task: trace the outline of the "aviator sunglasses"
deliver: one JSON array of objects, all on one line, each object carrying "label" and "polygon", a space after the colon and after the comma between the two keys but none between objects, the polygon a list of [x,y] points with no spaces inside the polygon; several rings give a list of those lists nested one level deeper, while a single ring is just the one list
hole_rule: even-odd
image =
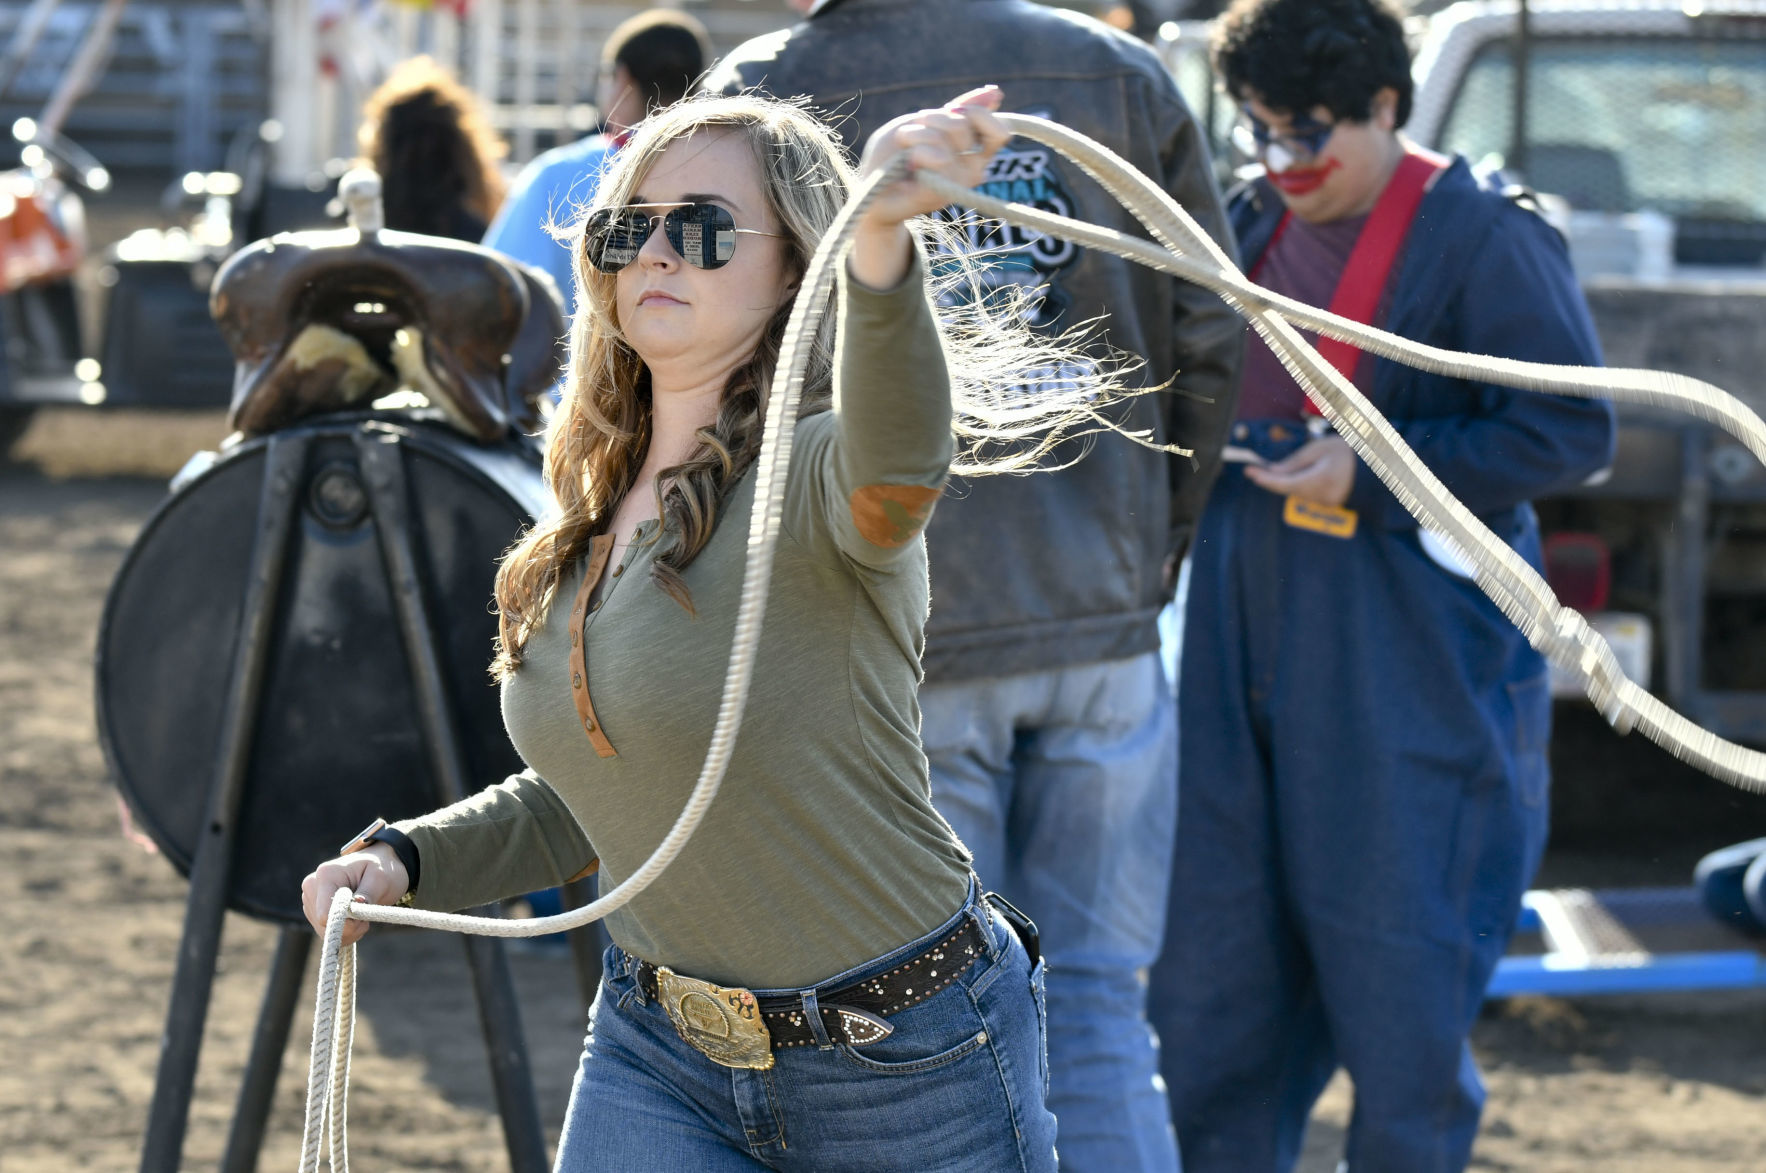
[{"label": "aviator sunglasses", "polygon": [[[667,242],[688,265],[705,270],[719,269],[733,257],[738,233],[783,239],[783,234],[736,227],[732,214],[721,206],[706,202],[634,204],[592,212],[585,226],[585,248],[588,260],[601,272],[617,273],[636,259],[660,219]],[[655,208],[670,208],[665,214],[649,211]]]}]

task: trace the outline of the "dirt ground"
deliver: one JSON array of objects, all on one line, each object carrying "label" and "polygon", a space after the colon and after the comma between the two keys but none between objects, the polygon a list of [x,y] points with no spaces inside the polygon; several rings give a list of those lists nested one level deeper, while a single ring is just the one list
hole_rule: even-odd
[{"label": "dirt ground", "polygon": [[[185,455],[219,439],[217,416],[43,414],[0,474],[0,942],[0,1173],[136,1168],[181,926],[185,885],[172,868],[119,835],[116,802],[93,731],[91,660],[100,605],[119,561]],[[1491,1094],[1474,1168],[1532,1173],[1759,1173],[1766,1168],[1766,993],[1594,1000],[1519,999],[1489,1008],[1474,1035]],[[350,1136],[359,1169],[488,1171],[507,1168],[459,944],[436,936],[379,932],[364,946]],[[1654,808],[1622,810],[1599,792],[1576,791],[1547,869],[1552,883],[1680,883],[1701,849],[1766,832],[1766,809],[1675,776]],[[277,929],[230,914],[186,1144],[186,1168],[214,1169],[221,1153]],[[528,950],[513,957],[543,1118],[555,1138],[579,1044],[582,1012],[566,955]],[[309,1012],[305,992],[277,1092],[262,1169],[293,1169],[298,1157]],[[1341,1145],[1352,1093],[1340,1080],[1320,1104],[1303,1169],[1329,1173]]]}]

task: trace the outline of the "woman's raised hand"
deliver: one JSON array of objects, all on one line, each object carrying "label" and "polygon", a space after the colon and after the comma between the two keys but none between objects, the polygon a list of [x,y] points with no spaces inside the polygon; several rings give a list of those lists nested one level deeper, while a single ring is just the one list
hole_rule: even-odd
[{"label": "woman's raised hand", "polygon": [[[914,169],[936,173],[967,188],[980,184],[990,161],[1012,135],[994,115],[1002,100],[1002,90],[992,85],[967,92],[942,108],[923,110],[896,118],[880,127],[868,140],[860,166],[861,176],[867,178],[905,151]],[[865,284],[881,289],[895,286],[905,274],[910,256],[905,221],[914,216],[932,213],[950,201],[909,178],[889,185],[875,198],[860,223],[849,263],[852,275]]]},{"label": "woman's raised hand", "polygon": [[[339,888],[348,887],[356,894],[356,899],[383,905],[396,904],[410,886],[404,866],[390,847],[377,842],[366,849],[335,858],[320,865],[302,881],[303,911],[318,935],[324,936],[334,894]],[[345,926],[341,943],[348,945],[360,939],[370,926],[367,922],[351,919]]]},{"label": "woman's raised hand", "polygon": [[[860,164],[861,178],[867,178],[905,151],[913,168],[936,173],[968,188],[979,185],[992,158],[1012,136],[994,115],[1001,102],[1002,90],[992,85],[966,92],[944,107],[903,115],[883,125],[869,138]],[[890,185],[872,204],[865,218],[866,227],[879,228],[898,225],[913,216],[933,212],[950,201],[911,180]]]}]

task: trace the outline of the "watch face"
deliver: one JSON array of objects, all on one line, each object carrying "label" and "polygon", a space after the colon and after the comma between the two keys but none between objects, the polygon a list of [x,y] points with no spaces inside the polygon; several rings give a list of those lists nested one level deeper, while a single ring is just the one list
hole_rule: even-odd
[{"label": "watch face", "polygon": [[350,841],[339,849],[338,855],[347,855],[364,849],[369,845],[371,836],[386,828],[388,824],[384,818],[377,818]]}]

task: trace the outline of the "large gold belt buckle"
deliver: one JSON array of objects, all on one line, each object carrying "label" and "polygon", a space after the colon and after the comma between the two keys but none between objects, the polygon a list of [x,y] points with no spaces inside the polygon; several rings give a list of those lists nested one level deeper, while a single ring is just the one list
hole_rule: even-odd
[{"label": "large gold belt buckle", "polygon": [[753,994],[746,989],[721,987],[708,982],[681,975],[665,967],[657,967],[657,985],[659,997],[673,1026],[684,1040],[713,1061],[726,1067],[767,1070],[775,1064],[770,1036]]}]

